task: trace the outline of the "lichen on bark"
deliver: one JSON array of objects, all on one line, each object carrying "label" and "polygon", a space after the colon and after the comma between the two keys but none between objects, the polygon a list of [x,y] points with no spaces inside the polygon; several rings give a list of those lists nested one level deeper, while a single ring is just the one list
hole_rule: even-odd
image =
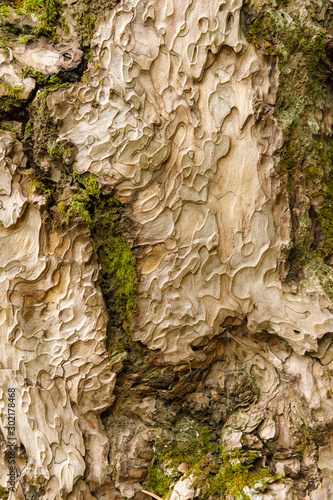
[{"label": "lichen on bark", "polygon": [[[332,97],[332,38],[330,30],[333,22],[332,2],[309,2],[301,8],[296,2],[281,2],[276,5],[270,2],[259,4],[249,1],[245,10],[247,19],[247,39],[259,49],[277,59],[280,73],[279,78],[279,87],[275,109],[275,114],[284,133],[284,145],[278,153],[279,161],[277,168],[285,182],[290,196],[290,207],[292,215],[293,243],[289,257],[290,267],[288,279],[299,281],[304,277],[304,268],[309,261],[320,262],[318,270],[330,264],[332,253],[332,203],[331,182],[333,154],[333,143],[330,119],[333,104]],[[325,291],[330,294],[330,289],[322,279],[319,271],[318,276]],[[328,266],[326,272],[331,273]]]}]

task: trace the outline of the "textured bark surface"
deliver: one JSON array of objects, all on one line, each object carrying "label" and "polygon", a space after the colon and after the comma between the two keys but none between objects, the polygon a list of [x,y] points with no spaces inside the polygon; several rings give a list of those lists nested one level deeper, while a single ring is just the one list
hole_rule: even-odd
[{"label": "textured bark surface", "polygon": [[170,500],[236,498],[330,500],[333,494],[332,425],[333,331],[331,226],[332,96],[332,3],[326,0],[266,2],[235,0],[134,0],[107,5],[80,1],[46,4],[23,3],[22,8],[2,7],[0,62],[0,255],[1,265],[0,358],[0,481],[5,499],[9,471],[8,388],[16,387],[16,462],[19,474],[10,499],[148,499],[145,489]]}]

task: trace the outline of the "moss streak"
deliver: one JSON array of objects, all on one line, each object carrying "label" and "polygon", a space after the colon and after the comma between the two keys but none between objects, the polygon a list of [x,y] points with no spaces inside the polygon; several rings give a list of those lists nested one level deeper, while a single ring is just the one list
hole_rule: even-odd
[{"label": "moss streak", "polygon": [[[277,168],[289,191],[294,233],[293,247],[290,254],[289,261],[291,266],[289,276],[293,280],[302,279],[302,270],[308,261],[321,259],[324,266],[332,260],[333,250],[333,174],[332,170],[333,150],[332,132],[328,128],[324,119],[332,105],[331,89],[332,73],[332,64],[327,55],[330,28],[333,22],[333,5],[325,0],[320,4],[316,1],[310,3],[307,7],[306,15],[300,16],[299,8],[295,8],[292,1],[278,2],[278,8],[272,8],[267,4],[258,11],[248,29],[247,38],[258,50],[262,50],[266,55],[271,54],[277,60],[280,73],[278,94],[275,109],[275,114],[284,133],[284,145],[279,154],[280,159]],[[308,206],[300,209],[296,193],[301,191],[307,200]]]}]

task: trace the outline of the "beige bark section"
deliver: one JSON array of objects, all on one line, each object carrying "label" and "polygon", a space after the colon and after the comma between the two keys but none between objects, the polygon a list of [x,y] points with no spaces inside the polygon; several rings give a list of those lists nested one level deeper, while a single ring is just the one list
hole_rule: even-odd
[{"label": "beige bark section", "polygon": [[[45,490],[44,499],[62,499],[72,492],[75,483],[81,478],[98,484],[103,483],[108,466],[108,442],[98,415],[113,402],[112,390],[115,380],[105,348],[106,318],[102,296],[94,287],[97,268],[87,230],[83,227],[75,227],[68,231],[46,234],[41,217],[39,204],[43,201],[39,196],[29,201],[29,184],[22,168],[27,163],[21,147],[12,133],[0,131],[0,165],[2,180],[1,198],[0,259],[1,274],[0,285],[1,306],[0,319],[0,342],[2,347],[0,355],[0,426],[4,439],[8,442],[8,388],[16,388],[15,401],[15,433],[18,449],[22,444],[27,455],[27,462],[18,459],[22,480]],[[3,486],[7,486],[8,455],[3,457],[1,466]]]},{"label": "beige bark section", "polygon": [[72,141],[78,148],[76,170],[80,173],[89,171],[97,176],[101,184],[114,187],[118,198],[129,205],[128,211],[136,226],[136,244],[140,246],[138,265],[141,276],[139,314],[133,325],[133,339],[142,341],[151,349],[160,350],[162,360],[176,364],[193,359],[192,346],[202,345],[224,328],[224,324],[246,319],[250,331],[257,332],[264,329],[285,338],[299,354],[316,349],[317,340],[332,328],[332,315],[327,308],[331,304],[322,293],[294,294],[280,279],[285,275],[283,256],[289,244],[290,215],[287,200],[274,169],[273,154],[281,144],[281,133],[272,115],[278,78],[276,68],[263,59],[245,40],[240,24],[242,0],[178,2],[170,0],[138,0],[121,4],[105,16],[95,34],[93,63],[89,66],[85,80],[48,98],[50,107],[62,122],[60,138]]}]

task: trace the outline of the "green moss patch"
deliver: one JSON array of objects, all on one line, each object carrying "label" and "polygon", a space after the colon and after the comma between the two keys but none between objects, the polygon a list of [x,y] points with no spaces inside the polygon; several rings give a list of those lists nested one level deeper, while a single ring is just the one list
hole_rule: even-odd
[{"label": "green moss patch", "polygon": [[[31,172],[31,195],[34,191],[45,197],[46,205],[43,216],[45,224],[63,228],[82,222],[89,228],[92,243],[100,265],[99,275],[97,284],[103,293],[109,316],[107,347],[113,352],[112,345],[116,338],[121,342],[127,343],[130,319],[136,312],[138,281],[135,257],[131,247],[130,238],[131,221],[126,217],[124,206],[119,203],[113,195],[100,190],[97,178],[88,173],[80,175],[74,173],[75,147],[72,143],[56,141],[59,135],[58,124],[51,116],[47,104],[47,95],[53,90],[53,85],[38,92],[37,97],[29,112],[30,119],[25,127],[24,143]],[[54,180],[53,171],[58,171],[58,180]]]},{"label": "green moss patch", "polygon": [[[322,4],[311,2],[305,6],[307,10],[301,14],[294,1],[279,2],[277,8],[271,8],[267,3],[257,12],[244,10],[244,14],[248,21],[247,40],[273,60],[277,61],[280,73],[275,115],[283,131],[284,137],[284,145],[278,153],[280,159],[277,168],[289,192],[293,227],[293,247],[289,255],[290,269],[288,280],[302,279],[302,269],[309,260],[320,258],[327,264],[333,257],[333,178],[332,169],[333,149],[332,132],[325,122],[325,116],[332,112],[331,84],[333,75],[333,66],[328,57],[328,46],[330,38],[330,28],[333,22],[333,4],[325,0]],[[309,199],[309,208],[300,208],[296,193],[300,191]]]},{"label": "green moss patch", "polygon": [[39,19],[41,24],[35,31],[35,35],[39,36],[43,35],[48,37],[57,43],[56,31],[60,18],[63,7],[63,4],[61,0],[23,0],[15,11],[19,14],[29,13],[30,14],[35,14]]},{"label": "green moss patch", "polygon": [[2,82],[0,85],[4,88],[5,92],[4,96],[0,98],[0,110],[5,112],[9,112],[16,108],[20,108],[22,105],[22,99],[23,87],[18,88],[10,86]]},{"label": "green moss patch", "polygon": [[86,223],[91,230],[92,240],[101,265],[101,269],[99,277],[99,284],[104,295],[112,295],[112,303],[108,305],[112,310],[112,314],[118,314],[122,321],[129,321],[131,317],[136,311],[137,292],[138,280],[135,259],[125,236],[126,226],[122,205],[112,196],[102,194],[99,189],[97,179],[89,173],[81,176],[74,175],[75,185],[69,203],[61,202],[57,207],[60,219],[68,224],[71,220],[79,219]]},{"label": "green moss patch", "polygon": [[155,443],[156,451],[154,459],[148,470],[148,474],[145,483],[145,488],[151,490],[166,499],[172,488],[182,475],[177,469],[181,463],[185,463],[188,469],[185,475],[193,477],[193,485],[195,489],[200,489],[200,498],[207,499],[218,495],[224,498],[229,494],[238,499],[244,499],[248,498],[244,491],[245,486],[252,488],[256,483],[261,482],[260,488],[264,491],[266,483],[278,480],[281,481],[281,477],[273,476],[268,469],[261,466],[260,454],[252,451],[240,450],[229,452],[219,444],[219,440],[216,434],[207,426],[190,421],[190,427],[178,426],[171,432],[161,431],[159,437]]},{"label": "green moss patch", "polygon": [[65,201],[56,202],[61,197],[63,189],[47,179],[38,178],[34,177],[31,182],[31,190],[44,195],[48,203],[48,212],[46,220],[57,226],[67,226],[80,221],[86,224],[90,230],[92,242],[100,264],[98,284],[105,298],[110,318],[116,318],[117,325],[122,328],[123,324],[129,325],[130,319],[136,312],[138,278],[135,259],[126,235],[129,223],[124,214],[124,207],[111,195],[103,194],[99,189],[97,179],[90,174],[79,175],[74,174],[71,181],[65,185],[71,189],[71,196]]},{"label": "green moss patch", "polygon": [[0,487],[0,498],[3,499],[8,499],[8,495],[9,497],[7,490],[5,489],[6,488]]}]

